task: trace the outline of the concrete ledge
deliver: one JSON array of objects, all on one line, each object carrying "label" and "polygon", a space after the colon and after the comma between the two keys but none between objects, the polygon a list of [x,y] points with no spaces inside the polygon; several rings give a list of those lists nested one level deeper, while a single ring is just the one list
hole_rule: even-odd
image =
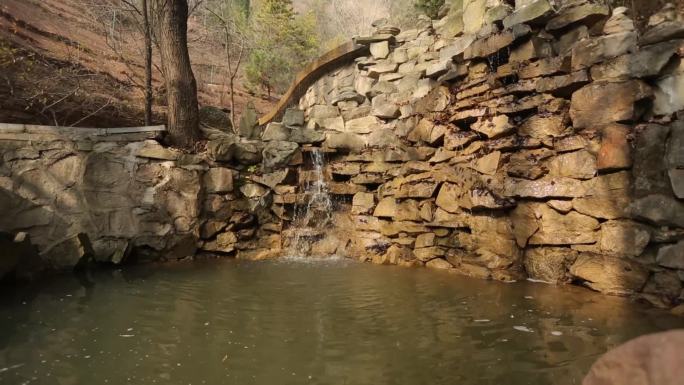
[{"label": "concrete ledge", "polygon": [[281,98],[278,104],[269,114],[262,116],[259,120],[259,125],[265,125],[282,117],[285,110],[291,106],[292,101],[298,100],[315,81],[323,75],[335,67],[348,62],[358,57],[369,54],[369,47],[352,41],[340,46],[328,52],[313,62],[306,66],[303,70],[299,72],[293,83],[286,93]]},{"label": "concrete ledge", "polygon": [[158,138],[166,129],[164,125],[143,127],[109,128],[89,128],[48,126],[17,124],[0,123],[0,141],[30,141],[53,140],[66,140],[77,141],[81,140],[100,141],[137,141]]}]

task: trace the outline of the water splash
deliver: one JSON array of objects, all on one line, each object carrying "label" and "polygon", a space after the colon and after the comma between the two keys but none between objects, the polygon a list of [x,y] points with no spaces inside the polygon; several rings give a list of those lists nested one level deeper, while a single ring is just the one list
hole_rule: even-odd
[{"label": "water splash", "polygon": [[295,215],[293,221],[293,230],[294,236],[290,245],[290,255],[301,256],[309,254],[311,245],[310,239],[315,236],[323,233],[324,229],[332,223],[333,215],[333,201],[329,192],[329,187],[325,179],[325,157],[323,152],[319,149],[314,149],[310,152],[313,166],[311,177],[306,180],[303,187],[305,200],[304,203],[297,203],[295,207]]}]

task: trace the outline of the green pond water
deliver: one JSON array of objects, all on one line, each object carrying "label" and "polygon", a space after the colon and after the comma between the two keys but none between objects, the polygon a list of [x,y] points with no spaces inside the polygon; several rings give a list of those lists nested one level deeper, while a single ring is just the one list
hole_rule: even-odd
[{"label": "green pond water", "polygon": [[602,296],[581,288],[560,288],[528,282],[506,284],[469,279],[445,272],[366,265],[342,260],[284,260],[272,262],[212,261],[132,268],[124,271],[99,272],[86,278],[67,277],[55,279],[31,291],[5,287],[0,301],[0,384],[333,384],[337,385],[424,384],[578,384],[595,359],[608,349],[641,334],[684,326],[684,321],[621,299]]}]

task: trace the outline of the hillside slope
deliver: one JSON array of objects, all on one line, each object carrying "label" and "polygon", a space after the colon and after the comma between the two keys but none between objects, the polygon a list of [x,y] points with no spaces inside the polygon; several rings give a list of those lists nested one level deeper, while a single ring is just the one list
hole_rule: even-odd
[{"label": "hillside slope", "polygon": [[[139,86],[142,82],[143,71],[140,39],[130,35],[124,43],[117,46],[107,36],[107,25],[97,21],[89,7],[81,0],[3,0],[0,6],[0,98],[0,122],[85,126],[96,127],[141,125],[143,115],[143,93]],[[189,39],[194,71],[198,82],[200,105],[228,106],[229,95],[222,75],[225,60],[220,56],[221,48],[217,47],[200,21],[191,17],[189,24]],[[273,102],[256,98],[246,92],[242,86],[236,90],[236,110],[238,117],[250,99],[254,101],[259,112],[266,112]],[[155,120],[163,123],[165,110],[161,75],[155,67],[154,74],[155,98]]]}]

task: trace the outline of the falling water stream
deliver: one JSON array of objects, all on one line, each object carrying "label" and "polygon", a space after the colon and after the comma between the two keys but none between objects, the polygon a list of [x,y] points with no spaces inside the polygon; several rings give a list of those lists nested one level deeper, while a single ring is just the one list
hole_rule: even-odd
[{"label": "falling water stream", "polygon": [[309,238],[313,236],[320,235],[323,230],[331,224],[333,216],[333,201],[329,192],[329,188],[325,178],[325,154],[319,149],[314,149],[310,152],[312,163],[312,169],[311,176],[303,184],[302,188],[305,201],[296,205],[294,218],[292,224],[292,228],[293,236],[290,245],[290,255],[295,256],[302,256],[307,254],[310,246]]}]

